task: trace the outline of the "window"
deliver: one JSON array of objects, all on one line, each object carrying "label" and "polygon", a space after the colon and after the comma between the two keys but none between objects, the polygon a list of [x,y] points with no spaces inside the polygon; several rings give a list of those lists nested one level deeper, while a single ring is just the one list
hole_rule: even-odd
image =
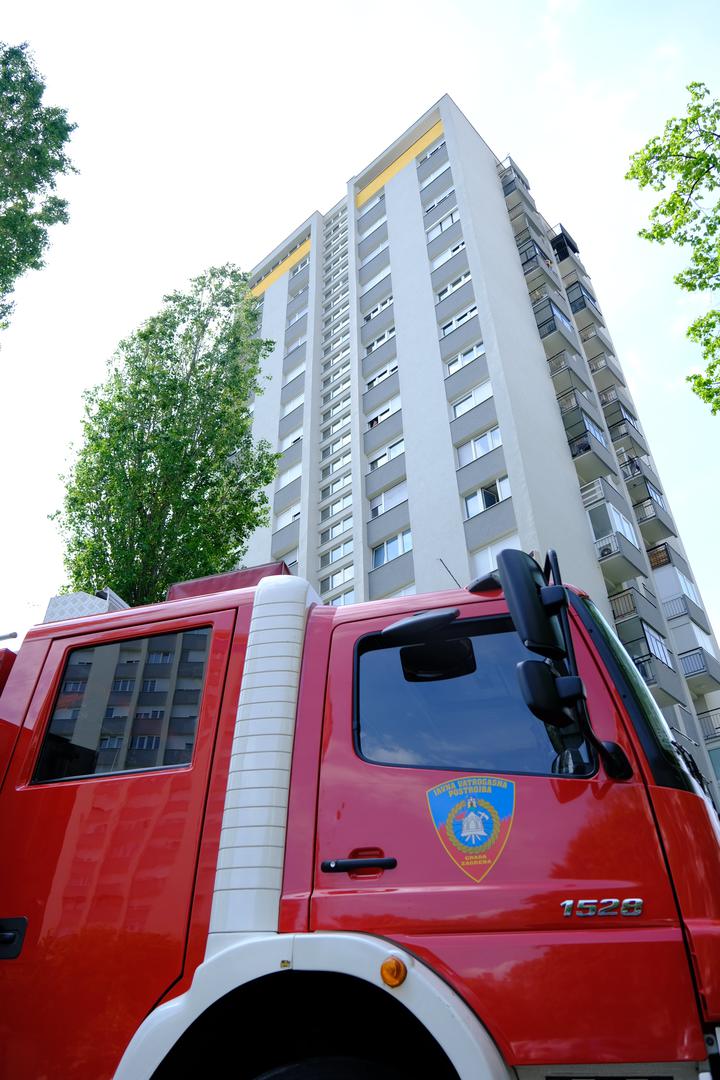
[{"label": "window", "polygon": [[511,493],[508,478],[504,476],[472,493],[464,498],[466,517],[469,519],[510,497]]},{"label": "window", "polygon": [[333,483],[322,488],[320,494],[321,501],[335,494],[343,488],[350,485],[352,481],[352,476],[350,470],[348,473],[334,481]]},{"label": "window", "polygon": [[350,419],[350,413],[346,412],[341,416],[334,420],[332,424],[322,430],[321,437],[323,441],[330,437],[342,428]]},{"label": "window", "polygon": [[349,372],[350,366],[349,360],[340,365],[333,365],[331,373],[324,378],[322,382],[323,389],[326,389],[338,381],[344,375]]},{"label": "window", "polygon": [[324,480],[334,473],[340,470],[350,463],[351,459],[351,452],[348,451],[331,464],[324,467],[321,474],[321,479]]},{"label": "window", "polygon": [[408,529],[390,538],[372,549],[372,568],[375,569],[407,552],[412,550],[412,541],[411,530]]},{"label": "window", "polygon": [[408,585],[407,585],[402,588],[387,594],[382,598],[386,599],[395,598],[411,595],[415,595],[416,591],[416,586],[414,582]]},{"label": "window", "polygon": [[372,278],[362,286],[359,296],[360,298],[366,294],[380,282],[390,277],[390,267],[386,266]]},{"label": "window", "polygon": [[288,401],[282,405],[280,416],[282,418],[288,415],[293,411],[304,403],[304,393],[302,393]]},{"label": "window", "polygon": [[284,359],[288,357],[296,350],[307,343],[307,336],[303,336],[294,340],[288,344],[284,355]]},{"label": "window", "polygon": [[462,287],[466,283],[471,280],[471,270],[467,270],[450,282],[436,293],[436,299],[438,303]]},{"label": "window", "polygon": [[293,381],[297,377],[305,372],[306,367],[305,358],[302,361],[287,372],[282,375],[282,385],[283,387]]},{"label": "window", "polygon": [[322,554],[320,558],[320,569],[324,568],[331,564],[340,560],[353,552],[353,540],[349,539],[333,547],[328,551]]},{"label": "window", "polygon": [[428,149],[417,158],[417,165],[419,166],[440,150],[446,146],[445,137],[441,137],[438,141],[431,145],[432,146]]},{"label": "window", "polygon": [[447,374],[450,375],[459,370],[471,362],[476,358],[485,354],[485,348],[483,342],[476,342],[475,344],[459,352],[446,361]]},{"label": "window", "polygon": [[371,518],[377,517],[388,510],[401,503],[407,500],[407,481],[404,480],[373,498],[370,503],[370,514]]},{"label": "window", "polygon": [[461,467],[485,455],[502,444],[502,440],[499,427],[495,426],[478,436],[461,445],[457,449],[458,464]]},{"label": "window", "polygon": [[379,411],[372,417],[368,419],[368,428],[370,429],[376,426],[383,421],[401,409],[400,395],[396,395],[383,404]]},{"label": "window", "polygon": [[322,397],[322,404],[326,405],[342,394],[350,388],[350,378],[349,376],[344,379],[325,392]]},{"label": "window", "polygon": [[606,446],[607,444],[605,435],[601,428],[600,428],[588,414],[581,410],[581,416],[585,429],[597,439],[602,445]]},{"label": "window", "polygon": [[492,389],[490,381],[488,379],[468,392],[451,404],[453,419],[457,419],[474,407],[492,396]]},{"label": "window", "polygon": [[381,253],[385,251],[389,246],[389,241],[385,240],[384,242],[375,248],[363,259],[358,264],[358,270],[361,270]]},{"label": "window", "polygon": [[459,211],[455,208],[444,216],[436,223],[426,231],[427,239],[428,243],[448,229],[459,220]]},{"label": "window", "polygon": [[307,315],[308,308],[306,307],[300,310],[293,315],[289,317],[286,324],[286,328],[288,328],[301,319]]},{"label": "window", "polygon": [[697,604],[701,606],[701,601],[699,593],[694,583],[688,578],[678,569],[676,567],[676,571],[681,589],[683,593]]},{"label": "window", "polygon": [[431,261],[431,270],[433,271],[439,268],[461,251],[465,249],[465,241],[461,240],[447,248]]},{"label": "window", "polygon": [[320,535],[320,543],[324,544],[348,531],[352,529],[353,525],[353,515],[348,515],[329,528],[322,531]]},{"label": "window", "polygon": [[456,192],[454,186],[449,186],[438,195],[429,205],[424,208],[424,213],[427,215]]},{"label": "window", "polygon": [[333,404],[330,409],[325,410],[322,414],[322,422],[325,423],[344,410],[350,403],[350,394],[348,394],[341,399]]},{"label": "window", "polygon": [[362,215],[386,198],[383,188],[381,190],[365,202],[362,207]]},{"label": "window", "polygon": [[474,577],[479,577],[489,573],[497,568],[497,557],[499,552],[507,548],[522,550],[518,533],[513,533],[472,553],[470,559],[471,572]]},{"label": "window", "polygon": [[282,555],[282,560],[284,561],[291,573],[297,573],[298,563],[298,547],[295,547]]},{"label": "window", "polygon": [[328,602],[332,606],[343,606],[354,603],[355,598],[354,595],[354,589],[349,589],[333,598]]},{"label": "window", "polygon": [[173,655],[173,653],[169,651],[156,651],[148,653],[147,663],[152,664],[167,664],[171,662]]},{"label": "window", "polygon": [[370,390],[376,385],[382,382],[392,374],[398,370],[398,365],[395,363],[384,368],[372,377],[366,384],[366,390]]},{"label": "window", "polygon": [[646,479],[646,484],[650,498],[663,509],[667,509],[663,495],[651,482]]},{"label": "window", "polygon": [[[67,680],[63,686],[63,693],[83,693],[86,687],[86,680]],[[128,682],[132,682],[132,680],[127,680]]]},{"label": "window", "polygon": [[395,336],[395,327],[391,326],[372,341],[366,346],[366,354],[367,356],[386,341],[389,340]]},{"label": "window", "polygon": [[280,452],[287,450],[288,448],[301,440],[303,436],[303,431],[301,427],[298,427],[283,438],[280,443],[279,448]]},{"label": "window", "polygon": [[640,546],[633,526],[629,520],[611,503],[607,503],[607,509],[611,524],[612,531],[620,533],[632,544],[637,548]]},{"label": "window", "polygon": [[404,439],[401,438],[391,443],[376,455],[369,463],[369,469],[372,471],[380,467],[393,458],[404,453]]},{"label": "window", "polygon": [[323,449],[321,459],[324,460],[336,453],[351,442],[351,433],[348,431]]},{"label": "window", "polygon": [[[516,673],[517,663],[537,657],[524,648],[509,619],[457,620],[432,638],[441,647],[436,662],[426,646],[389,645],[380,634],[369,635],[360,640],[356,665],[356,710],[355,721],[360,754],[374,763],[486,773],[554,774],[566,747],[578,747],[574,764],[591,773],[593,763],[574,723],[571,730],[549,728],[537,721],[523,700]],[[503,779],[492,784],[496,799],[501,799]],[[482,806],[482,789],[478,789],[478,812]],[[431,678],[422,675],[432,667]]]},{"label": "window", "polygon": [[300,517],[300,503],[299,501],[275,516],[275,529],[276,531],[290,524]]},{"label": "window", "polygon": [[648,624],[642,621],[642,625],[649,652],[667,666],[673,669],[674,667],[671,656],[667,649],[664,639],[657,634]]},{"label": "window", "polygon": [[352,562],[350,565],[320,580],[320,595],[339,587],[354,578],[354,568]]},{"label": "window", "polygon": [[353,498],[351,493],[347,493],[340,498],[334,501],[328,506],[323,509],[321,513],[321,521],[325,521],[336,514],[351,507],[353,502]]},{"label": "window", "polygon": [[477,306],[474,304],[456,315],[447,323],[440,327],[440,337],[446,337],[470,318],[477,314]]},{"label": "window", "polygon": [[363,320],[364,323],[370,322],[374,318],[393,302],[393,294],[390,293],[379,303],[374,306],[368,313],[364,315]]},{"label": "window", "polygon": [[309,256],[305,256],[302,260],[295,265],[290,272],[290,278],[297,276],[304,268],[308,266],[310,261]]},{"label": "window", "polygon": [[[106,643],[72,650],[68,655],[61,685],[41,748],[32,781],[36,783],[95,775],[186,764],[191,761],[210,640],[210,630],[205,626],[180,632]],[[147,652],[146,664],[168,663],[176,655],[180,660],[172,678],[152,679],[139,669],[141,692],[155,693],[159,707],[139,709],[131,716],[123,715],[123,706],[109,705],[115,694],[132,694],[137,680],[119,675],[129,651],[141,658]],[[91,673],[86,684],[82,710],[77,709],[68,717],[66,685],[74,681],[66,676],[80,661],[90,663]]]},{"label": "window", "polygon": [[284,471],[278,473],[277,477],[276,490],[280,490],[289,484],[300,476],[302,472],[302,462],[297,463]]}]

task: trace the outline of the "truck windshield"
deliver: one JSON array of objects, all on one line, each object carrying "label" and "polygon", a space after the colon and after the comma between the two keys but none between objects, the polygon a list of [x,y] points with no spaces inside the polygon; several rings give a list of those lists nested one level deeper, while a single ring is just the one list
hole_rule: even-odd
[{"label": "truck windshield", "polygon": [[571,749],[575,773],[589,774],[595,766],[579,732],[543,724],[527,708],[520,691],[516,669],[518,662],[534,657],[522,644],[508,619],[459,620],[421,645],[391,645],[379,634],[370,635],[358,642],[355,721],[358,750],[365,759],[380,764],[435,768],[549,775],[567,771],[565,750]]}]

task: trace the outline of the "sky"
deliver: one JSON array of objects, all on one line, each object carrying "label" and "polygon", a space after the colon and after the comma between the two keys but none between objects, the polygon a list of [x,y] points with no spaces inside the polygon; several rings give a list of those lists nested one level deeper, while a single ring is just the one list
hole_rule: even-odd
[{"label": "sky", "polygon": [[551,224],[561,221],[577,242],[615,342],[672,510],[715,628],[720,632],[720,582],[715,557],[720,529],[718,470],[720,419],[692,394],[683,376],[701,368],[699,350],[684,337],[687,325],[709,305],[707,298],[682,292],[671,279],[684,264],[681,252],[637,238],[655,198],[624,179],[629,156],[685,108],[687,82],[703,81],[720,96],[720,7],[715,0],[515,0],[367,1],[361,6],[324,2],[288,3],[166,2],[110,4],[6,0],[0,16],[0,41],[28,42],[47,85],[45,103],[66,107],[76,127],[70,150],[78,174],[62,179],[58,191],[69,200],[70,224],[53,228],[45,269],[26,274],[17,286],[11,327],[0,335],[0,422],[5,515],[0,533],[0,634],[27,631],[65,580],[60,536],[49,515],[60,506],[70,446],[81,441],[82,391],[100,381],[117,343],[160,307],[163,296],[209,266],[232,261],[248,271],[314,210],[328,211],[345,192],[346,184],[441,96],[448,92],[500,159],[510,153],[528,178],[539,209]]}]

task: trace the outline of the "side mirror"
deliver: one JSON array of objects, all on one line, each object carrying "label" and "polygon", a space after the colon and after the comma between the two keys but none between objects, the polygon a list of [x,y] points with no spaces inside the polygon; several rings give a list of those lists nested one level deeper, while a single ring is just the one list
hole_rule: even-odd
[{"label": "side mirror", "polygon": [[585,693],[582,681],[578,676],[568,676],[556,677],[547,663],[541,661],[527,660],[517,664],[518,680],[523,697],[528,707],[543,723],[557,727],[565,727],[577,721],[569,709],[584,698]]},{"label": "side mirror", "polygon": [[562,625],[559,613],[567,601],[565,592],[561,587],[549,585],[539,565],[530,555],[516,549],[506,549],[497,554],[498,573],[506,601],[515,627],[526,648],[554,660],[564,659],[567,654]]}]

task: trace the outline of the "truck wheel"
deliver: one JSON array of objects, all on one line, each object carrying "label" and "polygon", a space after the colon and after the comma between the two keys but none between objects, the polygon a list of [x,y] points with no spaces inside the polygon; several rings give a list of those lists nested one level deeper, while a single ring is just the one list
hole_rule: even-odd
[{"label": "truck wheel", "polygon": [[391,1070],[378,1063],[354,1058],[334,1057],[332,1058],[317,1058],[278,1067],[258,1076],[255,1080],[398,1080],[398,1070]]}]

